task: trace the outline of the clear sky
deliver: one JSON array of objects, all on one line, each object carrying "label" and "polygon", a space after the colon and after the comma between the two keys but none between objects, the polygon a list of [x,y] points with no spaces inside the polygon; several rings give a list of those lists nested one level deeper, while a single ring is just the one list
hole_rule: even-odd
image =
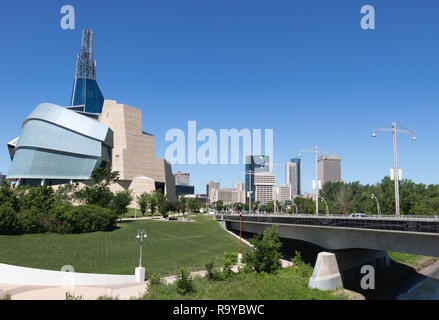
[{"label": "clear sky", "polygon": [[[21,122],[42,101],[66,106],[70,99],[77,53],[80,46],[82,28],[91,27],[95,33],[95,58],[97,62],[97,79],[105,98],[143,109],[143,130],[156,135],[156,155],[163,158],[170,143],[165,141],[165,132],[176,127],[187,132],[187,121],[196,120],[198,128],[225,129],[274,129],[274,157],[280,164],[296,156],[300,150],[312,148],[316,144],[323,149],[342,156],[342,179],[372,184],[382,179],[393,165],[391,133],[381,133],[376,140],[370,137],[371,129],[396,122],[414,131],[418,139],[413,143],[408,135],[399,135],[399,161],[404,177],[427,184],[439,183],[438,159],[439,79],[439,2],[435,0],[402,0],[396,1],[360,0],[235,0],[77,1],[19,1],[3,1],[0,5],[0,99],[2,123],[0,127],[0,171],[7,173],[10,163],[6,143],[19,135]],[[205,193],[205,185],[208,180],[219,181],[224,188],[243,180],[244,165],[198,165],[173,165],[173,171],[189,171],[196,193]],[[303,188],[311,193],[314,170],[313,154],[303,154]],[[361,6],[373,5],[376,11],[376,30],[361,30]],[[60,7],[65,4],[73,5],[76,13],[75,30],[62,30]],[[282,164],[277,171],[278,182],[284,183],[284,168]]]}]

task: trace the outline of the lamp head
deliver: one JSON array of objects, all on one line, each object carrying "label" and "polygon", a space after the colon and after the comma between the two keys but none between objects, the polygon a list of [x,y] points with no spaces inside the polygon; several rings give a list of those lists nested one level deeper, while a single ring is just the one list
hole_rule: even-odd
[{"label": "lamp head", "polygon": [[373,132],[371,136],[374,138],[377,136],[375,132]]},{"label": "lamp head", "polygon": [[414,135],[412,138],[412,141],[416,141],[417,139]]}]

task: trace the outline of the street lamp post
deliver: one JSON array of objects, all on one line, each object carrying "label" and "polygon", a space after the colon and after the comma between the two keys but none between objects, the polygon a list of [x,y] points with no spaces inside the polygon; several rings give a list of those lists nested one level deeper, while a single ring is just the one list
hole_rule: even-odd
[{"label": "street lamp post", "polygon": [[147,238],[147,235],[145,230],[143,229],[139,229],[137,235],[136,239],[140,239],[140,251],[139,266],[141,269],[142,265],[142,255],[143,239]]},{"label": "street lamp post", "polygon": [[143,243],[143,239],[147,238],[147,235],[145,230],[143,229],[139,229],[136,238],[140,240],[140,252],[139,265],[135,270],[135,274],[136,282],[140,283],[145,281],[145,268],[142,267],[142,253]]},{"label": "street lamp post", "polygon": [[376,200],[377,206],[377,214],[380,215],[381,215],[381,211],[380,206],[378,200],[374,194],[372,192],[372,198]]},{"label": "street lamp post", "polygon": [[318,151],[318,146],[316,146],[315,145],[314,150],[303,150],[299,152],[299,157],[301,157],[301,153],[304,152],[315,153],[315,190],[316,190],[315,194],[316,214],[317,216],[319,213],[318,203],[319,193],[319,189],[318,170],[318,154],[330,154],[329,152],[325,151]]},{"label": "street lamp post", "polygon": [[239,248],[238,259],[238,263],[241,263],[242,259],[242,250],[241,246],[242,230],[242,212],[240,212],[240,241]]},{"label": "street lamp post", "polygon": [[403,133],[407,133],[412,135],[412,140],[415,141],[416,139],[414,132],[406,128],[397,125],[394,121],[390,127],[381,127],[374,129],[372,133],[372,137],[376,138],[376,131],[383,131],[392,132],[393,138],[393,144],[394,166],[394,170],[395,192],[395,205],[396,215],[400,217],[400,212],[399,189],[399,177],[398,166],[397,143],[397,132]]},{"label": "street lamp post", "polygon": [[326,215],[329,215],[330,214],[328,205],[325,199],[323,198],[325,197],[321,197],[324,202],[325,202],[326,208]]}]

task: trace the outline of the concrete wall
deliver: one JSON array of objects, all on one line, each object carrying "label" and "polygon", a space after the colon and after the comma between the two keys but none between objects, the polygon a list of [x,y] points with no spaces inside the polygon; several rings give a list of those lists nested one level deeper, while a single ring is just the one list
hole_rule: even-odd
[{"label": "concrete wall", "polygon": [[5,264],[0,264],[0,283],[7,284],[46,286],[59,286],[70,287],[82,285],[92,285],[136,283],[136,276],[134,275],[95,274],[66,272],[21,267]]},{"label": "concrete wall", "polygon": [[[309,242],[330,250],[357,249],[365,249],[400,252],[430,256],[439,257],[439,235],[427,233],[377,230],[315,226],[291,225],[284,225],[280,224],[279,229],[281,237]],[[262,233],[266,228],[271,227],[271,223],[250,222],[242,221],[242,231],[253,233]],[[226,220],[228,227],[234,230],[239,230],[239,221]]]}]

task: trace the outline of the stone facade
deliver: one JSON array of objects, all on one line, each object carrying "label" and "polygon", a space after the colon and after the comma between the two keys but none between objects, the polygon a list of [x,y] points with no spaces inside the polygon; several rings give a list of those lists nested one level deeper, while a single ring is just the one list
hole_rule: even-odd
[{"label": "stone facade", "polygon": [[[159,186],[163,186],[164,192],[169,200],[175,200],[175,180],[170,163],[163,159],[155,157],[155,137],[142,131],[142,120],[141,110],[133,107],[118,103],[112,100],[105,100],[103,106],[102,113],[99,120],[113,130],[114,136],[114,146],[112,152],[112,170],[119,171],[120,177],[119,186],[112,186],[113,190],[131,188],[137,196],[143,190],[154,190]],[[144,178],[149,178],[153,180],[153,184],[150,180]]]}]

